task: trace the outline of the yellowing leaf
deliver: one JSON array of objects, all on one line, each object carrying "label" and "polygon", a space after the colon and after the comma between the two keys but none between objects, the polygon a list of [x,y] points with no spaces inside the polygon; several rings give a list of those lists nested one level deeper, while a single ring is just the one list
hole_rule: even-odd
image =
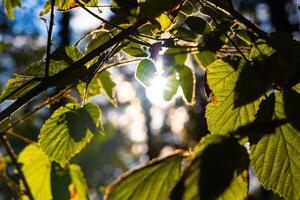
[{"label": "yellowing leaf", "polygon": [[20,0],[4,0],[5,7],[5,11],[8,16],[10,19],[14,19],[15,18],[14,13],[14,8],[17,7],[21,7],[21,3]]},{"label": "yellowing leaf", "polygon": [[69,166],[69,171],[72,182],[70,186],[69,185],[70,195],[70,200],[88,200],[88,187],[82,171],[79,165],[73,164]]},{"label": "yellowing leaf", "polygon": [[181,175],[181,163],[183,158],[180,152],[173,155],[169,156],[165,158],[153,160],[148,163],[133,170],[129,171],[120,177],[108,187],[106,192],[105,199],[110,200],[148,200],[167,199],[168,195],[179,179]]},{"label": "yellowing leaf", "polygon": [[45,123],[41,129],[39,137],[39,143],[43,151],[48,155],[50,159],[60,163],[60,165],[64,166],[68,163],[70,159],[82,150],[86,145],[92,139],[93,135],[100,132],[101,125],[99,119],[101,115],[101,111],[97,105],[98,104],[90,103],[82,107],[78,104],[69,104],[56,110],[52,115]]},{"label": "yellowing leaf", "polygon": [[18,162],[22,164],[22,170],[30,188],[32,194],[35,200],[52,200],[50,177],[51,171],[51,163],[49,159],[45,154],[38,146],[31,144],[24,148],[21,153],[20,153],[18,158]]}]

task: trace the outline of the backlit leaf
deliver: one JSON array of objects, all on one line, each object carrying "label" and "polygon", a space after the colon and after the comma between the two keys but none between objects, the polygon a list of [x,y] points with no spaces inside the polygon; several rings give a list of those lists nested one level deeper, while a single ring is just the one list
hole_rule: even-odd
[{"label": "backlit leaf", "polygon": [[42,127],[40,132],[39,139],[39,143],[43,151],[48,155],[50,159],[55,161],[59,163],[63,166],[65,166],[71,158],[81,151],[92,138],[93,134],[97,134],[101,131],[99,127],[101,126],[99,119],[101,115],[101,111],[97,105],[92,103],[88,103],[82,107],[78,104],[69,104],[56,110],[52,115],[45,123]]},{"label": "backlit leaf", "polygon": [[165,84],[163,92],[163,96],[164,100],[169,101],[176,95],[179,85],[179,81],[175,72],[174,72],[165,77]]},{"label": "backlit leaf", "polygon": [[[290,119],[291,123],[284,124],[276,128],[274,133],[266,135],[255,145],[252,145],[250,149],[251,151],[250,157],[252,166],[256,175],[259,179],[262,185],[267,189],[271,189],[280,195],[290,200],[298,200],[300,197],[300,176],[299,172],[300,166],[300,159],[299,155],[300,147],[300,134],[298,128],[293,126],[293,123],[298,124],[300,123],[299,112],[299,107],[296,106]],[[293,97],[293,90],[289,90],[281,93],[277,92],[275,94],[275,107],[273,115],[273,119],[284,119],[288,117],[285,108],[287,106],[295,105],[292,98],[286,98],[289,96]],[[299,92],[300,86],[299,84],[293,89]]]},{"label": "backlit leaf", "polygon": [[129,171],[120,177],[108,187],[106,192],[105,199],[110,200],[120,200],[118,199],[127,200],[147,200],[166,199],[172,189],[181,176],[181,163],[183,158],[180,152],[165,158],[153,160],[146,164],[130,171]]},{"label": "backlit leaf", "polygon": [[69,166],[69,171],[72,182],[70,186],[69,185],[70,195],[70,200],[87,200],[89,199],[88,194],[88,187],[82,171],[79,165],[73,164]]},{"label": "backlit leaf", "polygon": [[142,59],[144,60],[140,61],[136,68],[135,72],[135,76],[136,78],[143,86],[148,87],[150,86],[152,81],[156,74],[156,68],[152,61],[148,59]]},{"label": "backlit leaf", "polygon": [[237,97],[234,91],[234,89],[240,73],[240,70],[247,66],[245,61],[241,60],[236,63],[232,63],[226,62],[222,60],[217,60],[207,67],[207,78],[208,84],[213,93],[211,97],[210,102],[206,108],[206,116],[209,129],[211,133],[216,134],[222,134],[230,132],[235,130],[239,127],[247,124],[251,122],[255,119],[255,115],[258,109],[259,100],[237,108],[234,107],[234,102]]},{"label": "backlit leaf", "polygon": [[195,76],[192,70],[188,67],[184,65],[180,67],[178,71],[179,78],[179,82],[183,92],[184,96],[184,100],[185,100],[187,104],[192,104],[194,103],[195,91]]},{"label": "backlit leaf", "polygon": [[20,153],[18,158],[18,162],[22,164],[22,170],[29,186],[32,194],[35,200],[50,200],[52,199],[50,179],[51,169],[51,163],[49,159],[46,155],[38,146],[31,144],[24,148],[21,153]]},{"label": "backlit leaf", "polygon": [[14,12],[14,8],[17,7],[21,7],[21,1],[19,0],[4,0],[5,7],[5,11],[7,15],[10,19],[14,19],[15,17]]},{"label": "backlit leaf", "polygon": [[171,199],[194,200],[216,199],[217,200],[245,199],[248,194],[248,168],[249,158],[246,149],[238,143],[236,139],[220,136],[210,135],[203,138],[196,149],[197,156],[185,172],[182,178],[174,189],[172,194]]},{"label": "backlit leaf", "polygon": [[141,46],[141,45],[131,42],[129,42],[129,44],[125,46],[122,50],[127,54],[131,56],[138,57],[146,57],[147,55]]},{"label": "backlit leaf", "polygon": [[206,67],[212,63],[216,60],[217,60],[217,58],[216,54],[210,51],[206,50],[202,51],[199,51],[201,52],[195,54],[195,56],[196,60],[201,67]]},{"label": "backlit leaf", "polygon": [[10,79],[8,80],[6,84],[5,88],[2,92],[0,98],[0,102],[7,100],[17,99],[17,98],[21,97],[34,87],[40,83],[40,81],[36,81],[31,79],[34,77],[30,77],[18,75],[14,77],[16,78]]}]

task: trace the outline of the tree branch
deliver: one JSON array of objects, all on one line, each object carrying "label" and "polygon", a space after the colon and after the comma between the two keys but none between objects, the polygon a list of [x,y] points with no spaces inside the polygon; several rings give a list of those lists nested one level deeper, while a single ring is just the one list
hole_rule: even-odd
[{"label": "tree branch", "polygon": [[19,98],[13,103],[5,109],[0,113],[0,122],[12,114],[41,93],[45,90],[50,87],[54,87],[56,83],[63,79],[67,77],[73,72],[77,70],[80,66],[84,66],[88,62],[109,48],[127,38],[132,34],[142,25],[146,23],[146,21],[140,21],[134,25],[122,31],[117,35],[108,41],[93,50],[80,59],[73,63],[63,70],[56,74],[44,80],[28,92],[23,96]]},{"label": "tree branch", "polygon": [[48,33],[47,46],[46,58],[45,69],[45,78],[48,78],[49,76],[50,57],[51,46],[52,34],[53,27],[54,23],[54,10],[55,0],[51,0],[51,6],[50,21]]}]

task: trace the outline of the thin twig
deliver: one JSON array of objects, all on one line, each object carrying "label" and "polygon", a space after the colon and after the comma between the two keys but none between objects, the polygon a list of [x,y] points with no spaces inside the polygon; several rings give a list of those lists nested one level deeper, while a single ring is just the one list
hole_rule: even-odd
[{"label": "thin twig", "polygon": [[205,2],[209,3],[209,4],[217,6],[217,10],[218,9],[226,14],[230,14],[233,17],[238,21],[245,25],[248,28],[258,35],[260,37],[264,39],[269,45],[274,46],[272,41],[270,37],[267,33],[262,30],[257,26],[250,21],[239,13],[240,12],[235,11],[233,7],[231,6],[227,7],[229,8],[223,6],[218,0],[205,0]]},{"label": "thin twig", "polygon": [[35,200],[34,199],[31,192],[30,188],[22,171],[21,167],[18,162],[17,159],[17,157],[12,147],[9,142],[6,138],[6,136],[2,135],[1,139],[6,150],[11,159],[15,166],[18,172],[18,174],[24,185],[26,194],[27,194],[29,199],[31,200]]},{"label": "thin twig", "polygon": [[69,91],[70,87],[67,87],[54,96],[49,98],[43,103],[32,110],[24,115],[14,122],[12,122],[10,126],[9,126],[1,132],[5,132],[4,133],[8,131],[12,128],[19,124],[20,123],[27,119],[35,113],[37,112],[45,106],[52,103],[61,97],[65,95],[65,93]]},{"label": "thin twig", "polygon": [[128,64],[141,61],[143,59],[141,58],[136,58],[138,59],[126,60],[122,60],[115,63],[108,64],[103,67],[99,72],[99,73],[108,69],[112,67],[119,66],[127,65]]},{"label": "thin twig", "polygon": [[51,43],[52,37],[52,33],[54,22],[54,10],[55,0],[51,0],[51,6],[50,21],[48,33],[47,46],[46,58],[45,69],[45,78],[48,78],[49,76],[50,59]]}]

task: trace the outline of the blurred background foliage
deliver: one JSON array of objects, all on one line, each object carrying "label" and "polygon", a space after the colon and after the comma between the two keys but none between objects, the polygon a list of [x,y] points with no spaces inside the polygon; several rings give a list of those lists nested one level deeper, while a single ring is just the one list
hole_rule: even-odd
[{"label": "blurred background foliage", "polygon": [[[203,136],[207,133],[207,128],[204,122],[204,109],[206,104],[202,82],[203,76],[200,71],[196,71],[196,103],[192,106],[186,106],[181,98],[177,98],[170,102],[165,102],[152,90],[141,87],[134,78],[134,63],[124,67],[111,69],[113,78],[117,85],[117,95],[118,107],[114,107],[103,95],[95,97],[93,101],[99,104],[103,112],[102,120],[105,128],[106,136],[96,135],[88,146],[78,155],[71,162],[80,164],[86,177],[90,192],[91,199],[101,199],[101,192],[104,187],[125,171],[152,158],[168,154],[177,148],[187,149],[192,146]],[[9,20],[4,12],[3,1],[0,1],[0,82],[2,90],[5,83],[13,73],[18,73],[31,63],[38,60],[44,56],[46,43],[47,27],[45,21],[49,20],[47,15],[40,17],[39,13],[45,2],[41,0],[23,0],[21,8],[15,9],[15,20]],[[300,40],[299,24],[300,14],[296,5],[300,5],[300,0],[233,0],[234,6],[239,12],[258,25],[266,32],[282,30],[291,33],[296,40]],[[99,21],[90,17],[83,11],[79,9],[74,9],[69,12],[63,13],[56,13],[56,18],[54,29],[53,47],[56,48],[63,45],[73,44],[84,34],[100,25]],[[43,109],[35,115],[15,127],[13,131],[22,135],[25,131],[28,138],[36,138],[43,123],[60,103],[59,102]],[[275,195],[262,189],[253,174],[250,177],[250,199],[278,199]],[[113,19],[114,15],[109,9],[110,1],[100,0],[101,17]],[[0,185],[0,199],[9,199],[13,195],[1,180]],[[16,152],[20,152],[26,144],[15,139],[11,139]],[[35,102],[31,102],[18,113],[21,114],[34,108]],[[0,145],[1,159],[7,159],[5,150]],[[62,101],[69,101],[69,97],[65,97]],[[83,42],[81,48],[85,47]]]}]

